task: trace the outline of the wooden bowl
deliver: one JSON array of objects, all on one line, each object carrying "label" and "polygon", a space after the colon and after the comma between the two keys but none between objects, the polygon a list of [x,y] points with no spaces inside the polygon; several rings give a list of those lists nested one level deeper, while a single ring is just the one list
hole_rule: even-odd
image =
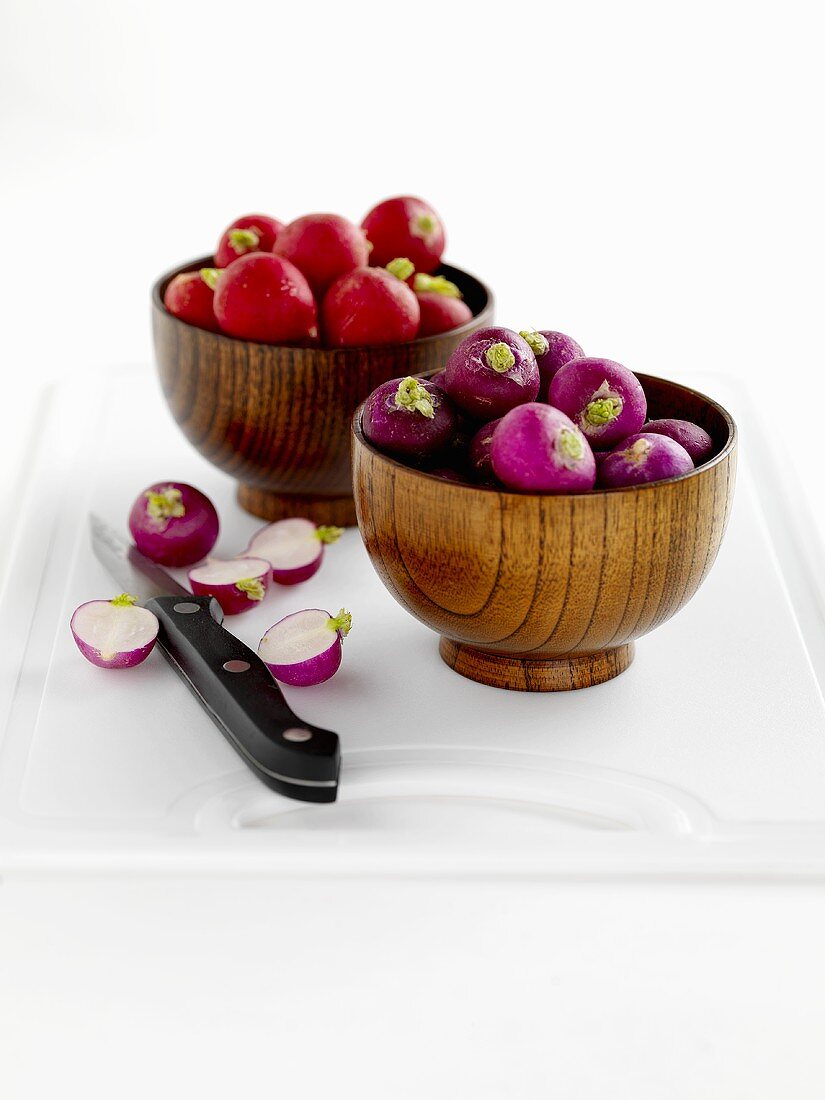
[{"label": "wooden bowl", "polygon": [[409,467],[377,451],[362,435],[359,410],[353,419],[355,500],[359,526],[371,561],[390,593],[412,614],[440,635],[441,658],[460,674],[488,685],[526,691],[570,690],[613,679],[632,663],[635,640],[669,619],[693,596],[714,562],[727,523],[735,479],[737,435],[733,419],[718,403],[690,389],[658,378],[640,375],[648,400],[650,418],[677,417],[697,422],[711,434],[715,446],[713,458],[686,476],[641,486],[566,495],[523,494],[450,482]]},{"label": "wooden bowl", "polygon": [[166,286],[176,274],[211,265],[212,257],[205,257],[163,275],[152,288],[152,315],[155,354],[163,391],[173,415],[189,440],[207,459],[239,480],[238,500],[247,511],[271,521],[288,516],[304,516],[320,523],[347,525],[355,523],[351,478],[350,423],[354,411],[375,387],[388,379],[440,368],[456,345],[473,329],[493,323],[493,296],[474,276],[445,264],[439,271],[459,286],[475,317],[452,332],[399,345],[335,349],[280,347],[229,338],[188,325],[168,313],[162,303]]}]

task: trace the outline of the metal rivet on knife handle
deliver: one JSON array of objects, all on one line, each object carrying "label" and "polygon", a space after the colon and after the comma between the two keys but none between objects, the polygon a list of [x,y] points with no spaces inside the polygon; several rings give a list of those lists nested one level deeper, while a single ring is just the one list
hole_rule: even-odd
[{"label": "metal rivet on knife handle", "polygon": [[288,728],[283,733],[283,738],[288,741],[296,743],[300,743],[305,742],[311,739],[312,735],[310,730],[303,728]]}]

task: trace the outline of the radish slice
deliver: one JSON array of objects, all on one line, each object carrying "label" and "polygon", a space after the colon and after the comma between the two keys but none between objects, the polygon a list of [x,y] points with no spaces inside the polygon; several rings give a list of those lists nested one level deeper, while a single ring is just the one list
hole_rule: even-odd
[{"label": "radish slice", "polygon": [[332,677],[339,667],[342,659],[342,641],[351,628],[351,615],[342,608],[334,618],[325,610],[309,609],[289,615],[269,628],[259,643],[258,653],[276,679],[292,686],[309,686],[321,683]]},{"label": "radish slice", "polygon": [[274,522],[258,531],[252,538],[247,549],[248,553],[264,559],[271,565],[273,581],[282,585],[293,585],[307,580],[317,572],[321,564],[325,546],[338,540],[343,532],[341,528],[333,526],[317,526],[308,519],[295,517]]},{"label": "radish slice", "polygon": [[146,659],[154,647],[159,627],[157,617],[144,607],[136,606],[136,598],[125,593],[110,601],[96,600],[82,604],[73,613],[70,625],[75,642],[85,658],[100,668],[127,668],[136,666]]},{"label": "radish slice", "polygon": [[211,596],[217,599],[226,615],[237,614],[250,609],[263,600],[269,587],[271,572],[268,561],[254,557],[244,557],[227,561],[213,558],[189,571],[188,578],[194,594]]}]

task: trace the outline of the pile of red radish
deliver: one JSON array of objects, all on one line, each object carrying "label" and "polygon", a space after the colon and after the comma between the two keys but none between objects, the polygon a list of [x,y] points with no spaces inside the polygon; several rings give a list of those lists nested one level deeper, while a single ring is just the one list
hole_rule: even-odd
[{"label": "pile of red radish", "polygon": [[[245,551],[230,560],[208,557],[219,535],[218,513],[209,498],[189,484],[174,481],[156,482],[140,493],[129,512],[129,527],[137,549],[147,558],[162,565],[187,569],[192,594],[216,598],[226,616],[248,611],[263,601],[272,585],[292,586],[308,580],[319,571],[326,546],[337,541],[343,532],[339,527],[319,526],[303,518],[288,518],[267,525],[253,535]],[[285,616],[265,632],[258,651],[276,678],[294,686],[307,686],[329,680],[341,663],[342,641],[351,628],[351,616],[342,608],[336,617],[321,609],[307,609]],[[153,650],[159,629],[158,618],[126,592],[111,600],[93,600],[78,607],[71,618],[71,631],[80,651],[91,663],[103,668],[131,668],[143,662]]]},{"label": "pile of red radish", "polygon": [[685,475],[713,455],[713,440],[701,426],[678,419],[647,420],[647,400],[641,383],[629,369],[609,359],[586,357],[577,342],[559,332],[491,327],[475,331],[455,349],[445,367],[430,380],[410,377],[391,380],[378,387],[365,402],[361,423],[365,437],[379,449],[450,481],[539,493],[567,493],[634,485]]},{"label": "pile of red radish", "polygon": [[249,214],[235,220],[221,235],[214,257],[214,266],[176,275],[165,288],[164,305],[171,314],[194,326],[241,339],[277,345],[373,346],[400,343],[445,332],[467,323],[473,316],[456,285],[436,273],[446,244],[442,221],[429,204],[415,197],[401,196],[381,201],[365,217],[360,227],[337,214],[308,214],[286,225],[264,214]]}]

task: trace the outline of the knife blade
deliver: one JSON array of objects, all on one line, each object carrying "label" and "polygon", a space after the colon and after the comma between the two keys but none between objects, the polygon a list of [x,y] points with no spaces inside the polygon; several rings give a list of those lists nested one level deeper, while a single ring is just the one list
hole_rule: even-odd
[{"label": "knife blade", "polygon": [[290,798],[314,802],[330,802],[336,799],[340,766],[339,738],[336,734],[300,720],[288,706],[278,685],[258,655],[222,626],[224,614],[214,598],[193,596],[159,565],[149,560],[94,514],[90,518],[92,547],[96,556],[121,587],[157,616],[160,625],[157,643],[163,656],[181,677],[232,746],[252,770],[268,787]]}]

